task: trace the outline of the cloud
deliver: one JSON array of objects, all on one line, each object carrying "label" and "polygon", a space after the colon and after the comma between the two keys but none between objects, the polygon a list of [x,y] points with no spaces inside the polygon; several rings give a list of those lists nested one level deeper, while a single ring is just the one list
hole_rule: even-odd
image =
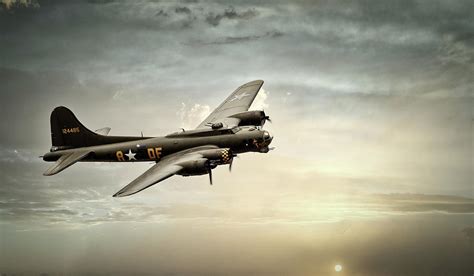
[{"label": "cloud", "polygon": [[242,36],[228,36],[216,39],[216,40],[208,42],[200,40],[189,42],[185,44],[189,45],[216,45],[229,44],[242,43],[247,42],[254,41],[266,38],[276,38],[280,37],[284,35],[282,32],[276,31],[270,31],[272,32],[267,32],[263,34],[250,35]]},{"label": "cloud", "polygon": [[[118,166],[103,171],[99,168],[70,168],[64,177],[48,178],[39,178],[33,174],[15,178],[10,165],[3,164],[5,184],[0,190],[1,194],[7,195],[0,198],[0,215],[4,223],[18,223],[22,224],[34,222],[39,227],[59,226],[63,227],[120,222],[197,221],[210,221],[236,225],[255,225],[276,224],[280,225],[329,223],[348,219],[355,220],[361,217],[376,219],[404,214],[408,215],[451,214],[461,215],[474,213],[474,200],[470,198],[441,195],[409,194],[351,194],[347,192],[349,186],[358,185],[356,180],[349,180],[308,175],[307,178],[325,185],[321,186],[306,182],[306,177],[298,178],[298,172],[291,174],[280,172],[270,176],[266,170],[260,169],[261,178],[257,175],[246,176],[241,173],[249,170],[257,165],[247,160],[239,160],[234,170],[239,176],[234,180],[227,179],[229,173],[221,168],[215,172],[216,182],[226,185],[215,191],[209,191],[206,177],[192,179],[176,176],[133,197],[113,201],[110,195],[145,170],[135,170],[124,177]],[[87,179],[98,183],[93,186],[78,178],[85,169],[89,171]],[[123,184],[111,186],[114,178],[124,178]],[[296,167],[279,158],[282,167],[291,168]],[[273,170],[279,170],[277,163],[266,163]],[[63,179],[78,179],[65,184]],[[291,187],[283,186],[289,181],[293,182]],[[41,162],[35,166],[46,167]],[[331,189],[324,186],[340,187]],[[191,201],[189,194],[194,194]],[[22,164],[20,168],[28,168]],[[265,196],[260,195],[265,191]]]},{"label": "cloud", "polygon": [[470,214],[474,213],[474,199],[470,198],[456,196],[438,195],[414,194],[384,194],[374,195],[374,198],[370,199],[370,201],[374,201],[381,204],[382,207],[392,211],[405,213],[416,212],[442,212],[456,214]]},{"label": "cloud", "polygon": [[469,240],[473,241],[474,239],[474,228],[472,225],[471,227],[467,227],[462,230],[462,231]]},{"label": "cloud", "polygon": [[191,14],[191,10],[187,7],[176,7],[175,9],[175,13],[180,13]]},{"label": "cloud", "polygon": [[263,110],[269,108],[269,104],[267,100],[268,100],[269,92],[268,92],[263,88],[261,88],[250,108],[250,109],[257,110]]},{"label": "cloud", "polygon": [[93,4],[104,5],[117,2],[116,0],[87,0],[88,3]]},{"label": "cloud", "polygon": [[8,10],[18,8],[26,8],[31,7],[36,8],[40,7],[40,6],[37,0],[0,0],[0,8],[4,7],[4,8]]},{"label": "cloud", "polygon": [[[39,9],[0,5],[4,12],[0,18],[0,97],[1,107],[0,168],[0,213],[3,239],[2,274],[38,274],[44,271],[53,274],[178,274],[182,275],[245,274],[332,275],[335,262],[341,262],[349,275],[467,275],[473,271],[470,258],[472,199],[464,196],[472,194],[472,132],[473,80],[472,1],[335,1],[304,1],[240,2],[230,9],[224,2],[195,1],[185,4],[163,1],[92,1],[104,3],[43,1]],[[274,133],[276,150],[268,154],[246,154],[236,161],[231,175],[226,166],[215,169],[215,185],[209,186],[207,176],[174,177],[130,198],[115,199],[110,196],[148,169],[152,164],[79,163],[53,177],[40,176],[49,165],[37,157],[50,149],[49,114],[56,105],[67,105],[91,130],[110,125],[115,135],[164,135],[180,127],[193,128],[238,85],[255,78],[265,79],[265,87],[252,108],[266,108],[275,123],[264,127]]]},{"label": "cloud", "polygon": [[210,107],[207,105],[202,105],[197,103],[188,108],[185,103],[181,103],[181,108],[177,113],[177,114],[181,120],[181,126],[186,129],[190,129],[194,128],[201,122],[210,114]]},{"label": "cloud", "polygon": [[156,12],[155,16],[162,16],[167,17],[170,15],[162,9],[161,9],[159,10],[157,11],[159,12]]},{"label": "cloud", "polygon": [[[55,275],[58,260],[71,260],[71,264],[59,271],[78,274],[116,274],[120,275],[139,274],[143,275],[162,274],[201,275],[215,274],[238,275],[272,275],[282,273],[290,275],[334,275],[334,263],[342,263],[345,272],[354,275],[460,275],[471,273],[470,242],[459,236],[459,228],[469,216],[417,216],[397,216],[386,219],[364,219],[347,221],[343,223],[302,224],[242,224],[235,226],[223,220],[215,221],[192,220],[172,223],[165,221],[137,223],[131,218],[130,223],[118,222],[103,224],[91,224],[83,228],[67,228],[60,232],[55,229],[45,229],[37,231],[19,231],[3,225],[2,233],[10,238],[4,240],[3,246],[9,250],[2,260],[2,270],[9,274],[21,270],[44,271]],[[110,212],[110,216],[122,216],[125,211],[115,210]],[[20,268],[17,261],[20,257],[23,261]],[[174,252],[169,255],[162,252]]]},{"label": "cloud", "polygon": [[462,40],[458,41],[452,36],[454,35],[447,35],[443,36],[443,42],[439,49],[439,57],[440,61],[444,64],[455,63],[465,65],[471,68],[474,68],[474,47],[468,41]]},{"label": "cloud", "polygon": [[[136,3],[118,1],[112,5],[94,5],[45,2],[46,9],[38,9],[37,16],[25,14],[23,19],[16,22],[13,16],[0,17],[0,29],[7,34],[8,40],[3,41],[4,66],[28,70],[37,70],[45,66],[59,70],[79,72],[83,78],[97,78],[117,81],[128,85],[157,85],[156,81],[174,83],[177,75],[187,76],[187,82],[197,82],[197,72],[203,61],[214,60],[216,53],[219,57],[207,71],[202,81],[212,81],[211,77],[220,74],[223,68],[241,79],[260,72],[268,76],[267,80],[284,85],[306,85],[314,91],[329,90],[333,93],[347,93],[387,95],[428,95],[432,97],[472,97],[472,61],[469,20],[471,14],[463,7],[470,2],[460,1],[454,4],[403,1],[397,4],[385,2],[369,5],[362,1],[343,4],[337,1],[314,5],[304,2],[291,3],[279,2],[271,4],[264,2],[253,4],[243,3],[229,9],[221,3],[197,2],[185,6],[174,3],[153,1]],[[226,14],[243,14],[250,10],[259,13],[250,20],[223,18],[216,28],[205,21],[210,13],[219,18]],[[272,64],[272,68],[291,68],[293,74],[289,79],[283,72],[271,69],[266,64]],[[188,8],[193,14],[176,13],[176,8]],[[39,33],[52,26],[54,30],[48,33],[48,40]],[[85,38],[73,34],[88,32]],[[199,44],[216,46],[195,48]],[[404,13],[396,12],[397,8],[409,11]],[[97,27],[90,30],[87,21]],[[278,41],[267,39],[278,35]],[[66,26],[75,26],[72,33]],[[26,45],[35,45],[34,52]],[[254,42],[254,46],[245,45],[250,41]],[[226,19],[229,24],[222,24]]]},{"label": "cloud", "polygon": [[36,162],[40,159],[39,156],[35,156],[35,154],[29,150],[18,149],[14,149],[0,148],[0,162],[11,163],[24,162],[31,163]]},{"label": "cloud", "polygon": [[218,26],[221,22],[223,20],[248,20],[253,18],[257,16],[258,12],[257,11],[253,9],[249,9],[245,11],[239,12],[236,11],[235,8],[231,7],[226,9],[224,9],[226,10],[222,13],[215,14],[211,12],[206,17],[206,22],[213,26]]}]

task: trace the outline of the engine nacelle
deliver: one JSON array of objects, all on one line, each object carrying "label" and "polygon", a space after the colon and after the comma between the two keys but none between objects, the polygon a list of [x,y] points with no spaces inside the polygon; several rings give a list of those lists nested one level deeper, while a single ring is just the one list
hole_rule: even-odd
[{"label": "engine nacelle", "polygon": [[266,116],[265,112],[263,111],[245,111],[247,112],[243,112],[235,114],[229,117],[240,119],[239,126],[246,126],[250,125],[257,126],[263,126],[268,119],[269,121],[269,116]]},{"label": "engine nacelle", "polygon": [[213,165],[209,163],[211,161],[207,160],[190,160],[192,161],[188,161],[178,164],[184,168],[178,173],[177,174],[184,176],[200,175],[207,174],[209,173],[209,169],[212,169],[216,167],[216,165]]},{"label": "engine nacelle", "polygon": [[211,161],[211,163],[219,165],[225,164],[229,164],[234,156],[232,150],[229,148],[220,148],[216,149],[211,149],[199,151],[199,153],[203,155],[203,157]]},{"label": "engine nacelle", "polygon": [[177,174],[185,176],[198,175],[208,174],[210,170],[211,170],[217,167],[217,165],[230,164],[234,156],[230,148],[219,148],[215,149],[200,150],[198,153],[202,155],[203,159],[186,161],[178,164],[184,168]]}]

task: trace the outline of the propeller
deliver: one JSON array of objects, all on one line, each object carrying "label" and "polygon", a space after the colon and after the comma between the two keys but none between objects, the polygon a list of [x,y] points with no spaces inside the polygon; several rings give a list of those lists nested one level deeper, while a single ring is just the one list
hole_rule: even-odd
[{"label": "propeller", "polygon": [[233,159],[231,159],[229,163],[229,172],[233,171],[232,170],[232,167]]},{"label": "propeller", "polygon": [[208,163],[207,161],[206,164],[209,176],[210,185],[213,185],[212,174],[211,162],[208,159]]},{"label": "propeller", "polygon": [[236,154],[232,154],[232,158],[230,159],[229,166],[229,172],[233,171],[232,170],[232,166],[234,158],[234,157],[241,158]]},{"label": "propeller", "polygon": [[264,110],[262,111],[263,113],[264,120],[268,121],[268,122],[272,123],[272,121],[269,116],[267,116]]},{"label": "propeller", "polygon": [[212,169],[209,169],[209,175],[210,185],[213,185],[212,174]]}]

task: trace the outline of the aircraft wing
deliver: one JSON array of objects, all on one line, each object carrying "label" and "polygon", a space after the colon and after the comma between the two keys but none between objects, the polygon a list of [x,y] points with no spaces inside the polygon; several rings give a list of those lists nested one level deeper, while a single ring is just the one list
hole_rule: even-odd
[{"label": "aircraft wing", "polygon": [[237,113],[248,111],[248,110],[260,89],[264,82],[263,80],[256,80],[245,84],[239,87],[222,103],[196,128],[202,128],[211,126],[213,123],[217,123],[222,122],[225,126],[229,128],[235,126],[237,126],[240,120],[236,118],[230,118],[228,117]]},{"label": "aircraft wing", "polygon": [[131,195],[141,191],[151,186],[172,176],[182,170],[184,168],[179,164],[187,161],[200,160],[206,160],[198,151],[209,149],[219,148],[218,147],[209,145],[211,146],[203,146],[185,150],[169,155],[165,157],[154,165],[144,173],[130,183],[112,196],[117,197],[121,197]]},{"label": "aircraft wing", "polygon": [[90,152],[91,151],[85,150],[77,150],[72,152],[64,154],[46,171],[42,174],[46,176],[50,176],[58,173],[82,159],[87,156]]}]

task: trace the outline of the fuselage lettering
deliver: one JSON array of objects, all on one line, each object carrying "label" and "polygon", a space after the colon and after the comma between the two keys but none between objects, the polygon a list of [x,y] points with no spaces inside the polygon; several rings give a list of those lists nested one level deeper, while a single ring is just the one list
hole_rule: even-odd
[{"label": "fuselage lettering", "polygon": [[80,128],[79,127],[76,127],[72,128],[63,128],[62,131],[63,134],[78,133],[80,132]]},{"label": "fuselage lettering", "polygon": [[123,152],[121,151],[117,151],[116,153],[116,157],[118,161],[125,161]]},{"label": "fuselage lettering", "polygon": [[147,150],[148,156],[150,160],[159,160],[161,156],[162,148],[160,147],[156,147],[158,148],[147,148]]}]

